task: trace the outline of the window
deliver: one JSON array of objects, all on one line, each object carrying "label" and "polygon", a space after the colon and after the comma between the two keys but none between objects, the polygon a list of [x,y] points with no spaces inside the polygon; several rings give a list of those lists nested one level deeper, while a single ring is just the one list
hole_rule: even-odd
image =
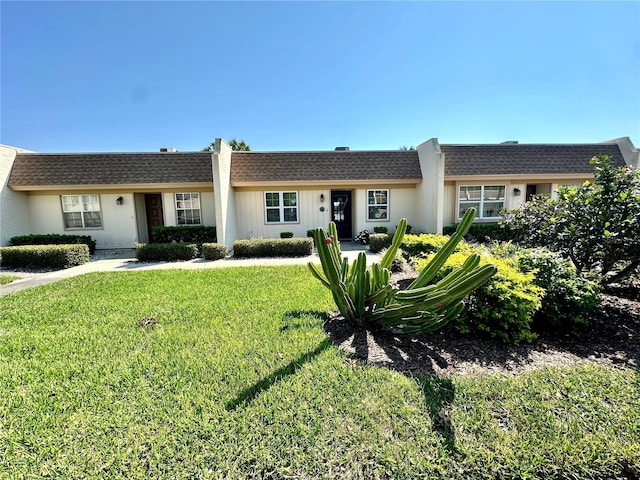
[{"label": "window", "polygon": [[298,223],[298,217],[297,192],[265,192],[265,213],[266,223]]},{"label": "window", "polygon": [[494,219],[498,217],[500,212],[505,206],[505,191],[506,189],[504,185],[474,185],[470,186],[467,185],[463,186],[459,186],[458,218],[462,218],[469,208],[476,208],[477,213],[475,218],[484,219]]},{"label": "window", "polygon": [[389,197],[387,188],[380,190],[367,190],[367,221],[388,221],[388,204]]},{"label": "window", "polygon": [[64,223],[64,229],[81,229],[102,228],[99,195],[64,195],[61,197]]},{"label": "window", "polygon": [[199,193],[176,193],[175,196],[176,203],[177,223],[179,225],[197,225],[201,224],[201,217]]}]

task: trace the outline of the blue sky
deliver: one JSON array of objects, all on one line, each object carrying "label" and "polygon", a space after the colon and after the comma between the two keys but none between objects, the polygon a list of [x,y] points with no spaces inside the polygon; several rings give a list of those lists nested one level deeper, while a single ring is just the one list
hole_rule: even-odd
[{"label": "blue sky", "polygon": [[254,150],[323,150],[345,145],[355,149],[395,149],[437,137],[441,143],[496,143],[507,140],[534,143],[597,142],[626,135],[640,147],[640,2],[91,2],[1,2],[1,66],[0,143],[46,152],[113,151],[155,151],[169,145],[182,151],[199,150],[216,137],[244,139]]}]

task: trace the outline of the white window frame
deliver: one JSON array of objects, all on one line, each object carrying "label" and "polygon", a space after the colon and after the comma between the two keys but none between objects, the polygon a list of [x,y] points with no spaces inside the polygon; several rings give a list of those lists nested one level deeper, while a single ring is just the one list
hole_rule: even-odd
[{"label": "white window frame", "polygon": [[[63,222],[64,230],[99,230],[103,228],[103,220],[101,212],[100,195],[96,194],[72,194],[68,195],[61,195],[60,198],[62,210]],[[81,226],[68,226],[66,214],[79,214]],[[93,225],[87,226],[87,218],[85,214],[98,214],[99,225]]]},{"label": "white window frame", "polygon": [[[465,205],[472,207],[477,207],[476,220],[496,220],[500,218],[500,211],[506,207],[506,194],[507,190],[505,184],[465,184],[457,186],[457,195],[458,199],[456,213],[458,220],[461,220],[463,215],[461,211]],[[463,198],[462,191],[464,187],[480,188],[480,197],[477,199],[473,198],[471,199]],[[494,215],[484,215],[485,203],[501,203],[501,207],[491,210],[496,212]],[[493,198],[486,198],[485,189],[497,189],[502,189],[502,197]]]},{"label": "white window frame", "polygon": [[[200,196],[199,192],[178,192],[174,194],[174,203],[176,211],[176,225],[202,225],[202,214]],[[198,211],[198,222],[193,221],[190,222],[188,217],[193,220],[193,212]],[[181,221],[180,212],[184,212],[184,221]]]},{"label": "white window frame", "polygon": [[[299,215],[299,196],[298,191],[265,191],[263,196],[264,204],[264,214],[265,224],[297,224],[300,222]],[[269,212],[278,212],[278,220],[269,220]],[[295,220],[286,220],[285,213],[291,214],[291,212],[295,212]],[[294,200],[295,204],[291,205],[290,196],[291,194],[295,195]],[[277,194],[277,205],[273,204],[273,200]],[[285,206],[285,199],[288,199],[289,204]]]},{"label": "white window frame", "polygon": [[[366,217],[368,222],[389,222],[390,220],[389,210],[390,200],[390,193],[389,189],[379,188],[381,189],[368,189],[366,192]],[[370,217],[371,207],[378,208],[385,207],[385,218]],[[384,192],[386,202],[379,202],[377,196],[379,192]],[[373,193],[374,203],[370,203],[370,193]]]}]

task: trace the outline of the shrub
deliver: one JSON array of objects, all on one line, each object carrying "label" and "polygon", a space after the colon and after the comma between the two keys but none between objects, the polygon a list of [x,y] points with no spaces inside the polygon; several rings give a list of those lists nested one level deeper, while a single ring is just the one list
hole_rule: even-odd
[{"label": "shrub", "polygon": [[377,253],[384,249],[389,247],[392,242],[392,238],[390,235],[381,233],[369,234],[369,250],[372,252]]},{"label": "shrub", "polygon": [[597,306],[600,289],[598,282],[579,272],[569,260],[562,258],[559,254],[543,248],[521,250],[517,255],[518,263],[521,270],[525,272],[531,272],[535,274],[534,283],[545,290],[542,300],[542,308],[537,312],[536,319],[540,327],[567,328],[589,324],[589,314],[593,312]]},{"label": "shrub", "polygon": [[293,238],[293,232],[281,232],[280,234],[280,238],[282,239],[289,238]]},{"label": "shrub", "polygon": [[225,258],[227,251],[226,246],[221,244],[215,243],[206,243],[202,245],[202,251],[203,257],[207,260],[217,260]]},{"label": "shrub", "polygon": [[388,228],[384,226],[374,226],[373,231],[374,229],[374,233],[383,234],[387,234],[388,232]]},{"label": "shrub", "polygon": [[7,266],[33,268],[67,268],[83,264],[89,261],[89,247],[85,243],[81,244],[31,245],[16,246],[12,246],[0,248],[3,266]]},{"label": "shrub", "polygon": [[[474,223],[465,237],[465,240],[472,242],[484,243],[488,243],[492,241],[506,241],[511,240],[511,232],[503,228],[497,223]],[[443,226],[443,235],[449,235],[456,230],[456,225]]]},{"label": "shrub", "polygon": [[[405,235],[401,247],[402,251],[409,257],[434,253],[444,246],[450,237],[436,234],[422,234],[420,235]],[[461,241],[457,248],[464,242]]]},{"label": "shrub", "polygon": [[73,244],[86,244],[88,247],[90,255],[94,254],[96,249],[96,241],[92,239],[92,237],[87,235],[55,234],[30,234],[32,235],[16,236],[12,237],[9,241],[9,246],[36,245],[50,245]]},{"label": "shrub", "polygon": [[[533,283],[534,277],[533,273],[520,272],[517,260],[513,257],[501,258],[494,256],[484,247],[476,247],[471,250],[481,256],[480,264],[492,264],[497,266],[497,273],[487,282],[471,293],[466,302],[465,313],[452,322],[452,327],[462,333],[482,333],[509,343],[532,342],[537,335],[531,330],[534,316],[541,306],[541,299],[544,293],[543,289]],[[447,275],[453,268],[461,266],[467,257],[467,253],[458,252],[451,255],[444,266],[441,275]],[[418,269],[422,268],[434,255],[414,259]]]},{"label": "shrub", "polygon": [[292,257],[307,256],[313,254],[313,240],[310,238],[299,238],[277,239],[262,239],[236,240],[233,245],[234,257],[240,258],[263,257]]},{"label": "shrub", "polygon": [[190,225],[185,226],[157,226],[152,228],[152,234],[151,243],[194,243],[200,246],[205,243],[217,243],[216,226]]},{"label": "shrub", "polygon": [[502,223],[512,234],[516,240],[528,246],[546,246],[570,259],[581,272],[599,272],[603,284],[617,282],[635,273],[640,265],[640,172],[631,168],[613,166],[608,156],[593,157],[591,163],[594,167],[595,183],[587,182],[579,186],[560,187],[556,199],[545,196],[536,196],[519,209],[508,212],[504,217]]},{"label": "shrub", "polygon": [[197,244],[187,243],[160,243],[144,244],[138,243],[136,246],[136,257],[140,262],[159,261],[167,261],[190,260],[199,256]]}]

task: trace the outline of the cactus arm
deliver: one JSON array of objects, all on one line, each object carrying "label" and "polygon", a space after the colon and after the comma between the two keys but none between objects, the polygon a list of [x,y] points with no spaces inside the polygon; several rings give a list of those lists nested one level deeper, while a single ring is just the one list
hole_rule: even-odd
[{"label": "cactus arm", "polygon": [[380,263],[381,268],[390,268],[404,237],[406,230],[407,220],[406,218],[402,218],[399,223],[395,233],[393,237],[391,246],[387,250],[384,255]]},{"label": "cactus arm", "polygon": [[450,238],[447,242],[438,252],[424,269],[420,273],[416,279],[409,285],[408,289],[423,287],[432,280],[454,250],[460,241],[469,229],[475,217],[476,209],[470,208],[465,214],[455,233]]},{"label": "cactus arm", "polygon": [[314,277],[318,279],[325,287],[330,288],[332,287],[330,285],[323,273],[321,269],[317,265],[310,262],[309,261],[308,266],[308,267]]}]

